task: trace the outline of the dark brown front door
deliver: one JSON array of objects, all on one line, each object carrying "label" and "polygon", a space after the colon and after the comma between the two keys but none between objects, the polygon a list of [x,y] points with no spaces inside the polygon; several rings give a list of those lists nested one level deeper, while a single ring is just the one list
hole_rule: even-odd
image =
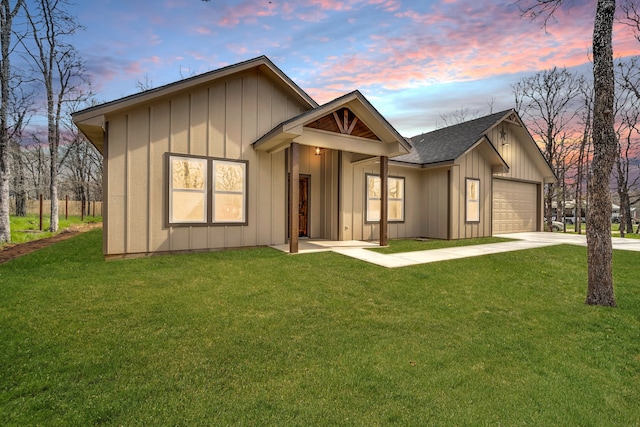
[{"label": "dark brown front door", "polygon": [[301,176],[299,180],[299,237],[309,237],[309,222],[308,224],[309,214],[308,191],[309,185],[309,176]]},{"label": "dark brown front door", "polygon": [[[309,232],[309,188],[310,176],[300,176],[299,181],[299,196],[298,213],[299,217],[298,236],[301,237],[310,237]],[[287,224],[291,224],[289,220]],[[289,195],[289,201],[290,199],[290,193]]]}]

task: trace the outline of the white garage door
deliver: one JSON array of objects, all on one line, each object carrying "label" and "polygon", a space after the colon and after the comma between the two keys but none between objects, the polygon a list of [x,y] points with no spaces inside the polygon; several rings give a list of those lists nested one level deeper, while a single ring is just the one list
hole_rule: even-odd
[{"label": "white garage door", "polygon": [[537,211],[538,207],[537,198],[537,184],[524,183],[497,179],[493,179],[493,234],[518,232],[537,231]]}]

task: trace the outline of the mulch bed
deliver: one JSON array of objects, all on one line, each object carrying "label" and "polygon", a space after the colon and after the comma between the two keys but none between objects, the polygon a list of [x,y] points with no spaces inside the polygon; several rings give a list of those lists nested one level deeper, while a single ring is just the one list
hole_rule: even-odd
[{"label": "mulch bed", "polygon": [[54,243],[68,239],[80,233],[102,226],[101,222],[93,224],[87,224],[80,226],[73,226],[52,237],[40,239],[18,244],[9,244],[1,248],[0,249],[0,264],[4,263],[24,255],[54,244]]}]

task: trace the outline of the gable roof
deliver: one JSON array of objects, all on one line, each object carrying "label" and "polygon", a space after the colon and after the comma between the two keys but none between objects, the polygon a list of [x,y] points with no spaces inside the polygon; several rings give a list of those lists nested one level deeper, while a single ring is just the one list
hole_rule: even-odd
[{"label": "gable roof", "polygon": [[409,154],[395,157],[394,161],[424,165],[454,161],[483,139],[488,131],[506,116],[515,110],[511,109],[447,127],[439,129],[410,138],[413,148]]},{"label": "gable roof", "polygon": [[509,109],[472,120],[409,138],[413,147],[410,153],[396,157],[391,160],[400,164],[410,164],[425,167],[450,164],[471,150],[478,147],[488,159],[493,166],[494,170],[502,168],[504,172],[508,171],[509,167],[487,135],[493,128],[505,121],[515,124],[514,128],[518,139],[523,142],[523,147],[531,160],[541,173],[545,182],[556,182],[557,178],[534,140],[519,116],[515,109]]},{"label": "gable roof", "polygon": [[[281,123],[252,144],[255,149],[273,152],[285,147],[291,142],[297,142],[303,144],[376,156],[394,156],[408,153],[411,148],[410,144],[369,102],[357,89],[327,103],[302,113]],[[369,132],[370,136],[359,136],[348,133],[338,133],[328,131],[313,123],[325,120],[328,115],[345,108],[359,121],[356,125],[364,124],[364,129]],[[328,122],[335,119],[329,117]]]},{"label": "gable roof", "polygon": [[277,82],[294,98],[307,108],[311,109],[318,106],[317,102],[313,99],[284,73],[264,55],[249,60],[181,80],[172,83],[91,107],[72,113],[73,122],[102,153],[104,125],[106,115],[147,102],[201,85],[210,83],[215,80],[256,68],[273,80]]}]

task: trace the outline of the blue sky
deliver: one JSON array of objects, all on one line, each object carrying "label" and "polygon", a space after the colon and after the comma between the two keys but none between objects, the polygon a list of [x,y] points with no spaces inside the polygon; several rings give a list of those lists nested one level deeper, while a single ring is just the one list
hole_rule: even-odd
[{"label": "blue sky", "polygon": [[[596,2],[575,0],[557,14],[545,32],[541,23],[522,18],[517,6],[510,1],[471,0],[419,1],[387,0],[210,0],[104,0],[100,1],[79,1],[69,8],[84,27],[72,41],[85,61],[98,101],[108,101],[137,92],[136,82],[148,79],[155,87],[264,54],[321,104],[358,88],[404,136],[412,136],[442,124],[439,116],[461,108],[489,112],[489,101],[493,100],[493,111],[514,107],[511,85],[523,77],[553,66],[576,68],[589,74],[590,45]],[[617,57],[639,54],[640,46],[626,27],[616,24],[614,48]]]}]

